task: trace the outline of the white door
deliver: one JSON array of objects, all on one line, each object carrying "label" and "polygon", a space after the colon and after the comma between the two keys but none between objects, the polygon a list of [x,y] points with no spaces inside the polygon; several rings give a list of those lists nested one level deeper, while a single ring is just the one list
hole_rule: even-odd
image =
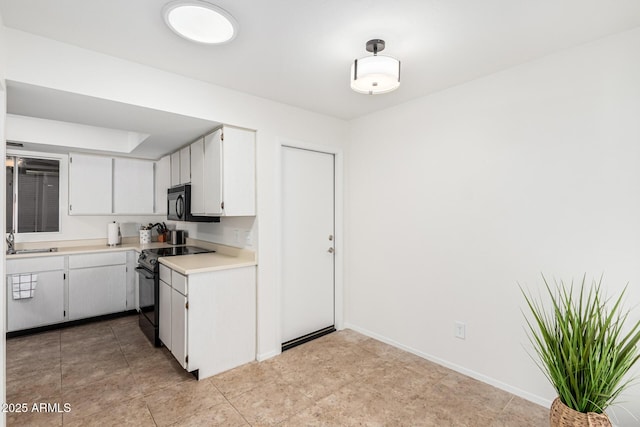
[{"label": "white door", "polygon": [[334,155],[320,152],[283,146],[282,153],[282,310],[282,342],[286,343],[324,329],[334,327]]}]

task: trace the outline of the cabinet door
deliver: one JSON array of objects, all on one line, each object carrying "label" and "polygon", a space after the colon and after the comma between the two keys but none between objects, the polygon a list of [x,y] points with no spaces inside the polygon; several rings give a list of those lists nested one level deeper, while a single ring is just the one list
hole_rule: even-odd
[{"label": "cabinet door", "polygon": [[256,356],[256,284],[255,267],[244,267],[189,275],[188,279],[190,307],[188,311],[188,339],[189,370],[198,369],[200,379],[216,374],[254,360]]},{"label": "cabinet door", "polygon": [[112,158],[108,157],[73,154],[69,157],[69,215],[90,214],[112,214]]},{"label": "cabinet door", "polygon": [[112,252],[75,254],[68,257],[68,265],[70,269],[97,267],[112,265],[127,264],[127,252],[123,251],[116,251]]},{"label": "cabinet door", "polygon": [[171,186],[180,185],[180,152],[178,151],[171,154],[170,158],[171,168],[171,178],[170,182]]},{"label": "cabinet door", "polygon": [[204,208],[207,215],[223,215],[222,204],[223,199],[222,180],[222,130],[218,130],[204,137],[204,172],[203,176],[204,182],[204,194],[205,204]]},{"label": "cabinet door", "polygon": [[12,275],[7,275],[7,290],[6,294],[7,302],[7,331],[13,331],[25,329],[57,323],[64,321],[64,271],[37,272],[36,285],[33,298],[13,299],[13,294]]},{"label": "cabinet door", "polygon": [[187,298],[175,290],[172,289],[171,310],[171,352],[183,368],[188,369],[186,361],[187,351],[187,310],[186,306],[187,302]]},{"label": "cabinet door", "polygon": [[180,184],[190,183],[191,179],[190,162],[191,161],[190,154],[190,147],[188,146],[180,149]]},{"label": "cabinet door", "polygon": [[154,212],[158,214],[167,214],[167,190],[171,185],[171,160],[170,156],[165,156],[155,163],[154,173],[155,179],[155,195]]},{"label": "cabinet door", "polygon": [[126,265],[113,265],[109,266],[75,269],[69,270],[69,290],[68,294],[69,320],[73,320],[113,313],[121,312],[126,310]]},{"label": "cabinet door", "polygon": [[129,310],[137,309],[136,301],[137,297],[136,280],[138,276],[135,269],[137,262],[137,257],[135,251],[128,251],[126,255],[127,264],[126,265],[126,309]]},{"label": "cabinet door", "polygon": [[255,132],[243,129],[225,126],[222,145],[223,159],[222,177],[223,189],[224,216],[255,216],[255,199],[256,195],[255,188]]},{"label": "cabinet door", "polygon": [[191,164],[191,214],[204,215],[205,213],[205,200],[204,177],[204,140],[200,139],[192,144],[190,148]]},{"label": "cabinet door", "polygon": [[172,287],[163,281],[159,281],[159,337],[163,344],[170,350],[172,349],[172,341],[171,337],[172,327],[171,319],[172,299]]},{"label": "cabinet door", "polygon": [[113,197],[114,209],[114,213],[119,214],[152,214],[154,210],[154,192],[155,194],[153,161],[134,159],[114,158],[114,173],[113,177],[114,189]]}]

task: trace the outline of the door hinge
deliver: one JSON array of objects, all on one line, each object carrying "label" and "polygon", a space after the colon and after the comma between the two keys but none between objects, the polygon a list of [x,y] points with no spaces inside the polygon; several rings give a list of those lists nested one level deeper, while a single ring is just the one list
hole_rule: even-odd
[{"label": "door hinge", "polygon": [[70,163],[72,163],[72,157],[70,157],[69,160]]},{"label": "door hinge", "polygon": [[63,280],[66,280],[66,273],[63,273]]},{"label": "door hinge", "polygon": [[187,309],[189,309],[189,305],[188,300],[185,304],[185,309],[189,310]]},{"label": "door hinge", "polygon": [[224,141],[224,134],[222,131],[220,137],[221,141]]},{"label": "door hinge", "polygon": [[69,210],[72,211],[72,206],[70,203],[69,208]]},{"label": "door hinge", "polygon": [[66,310],[63,310],[63,317],[66,317]]},{"label": "door hinge", "polygon": [[224,202],[221,202],[221,209],[224,210]]},{"label": "door hinge", "polygon": [[188,356],[189,355],[185,356],[185,363],[189,364],[188,363]]}]

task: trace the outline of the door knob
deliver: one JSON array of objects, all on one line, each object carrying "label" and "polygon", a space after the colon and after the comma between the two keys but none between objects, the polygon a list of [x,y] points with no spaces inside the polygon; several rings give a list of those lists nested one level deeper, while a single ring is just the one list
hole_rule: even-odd
[{"label": "door knob", "polygon": [[328,238],[329,241],[333,241],[333,235],[329,235]]},{"label": "door knob", "polygon": [[334,253],[334,248],[332,247],[331,246],[328,250],[329,253]]}]

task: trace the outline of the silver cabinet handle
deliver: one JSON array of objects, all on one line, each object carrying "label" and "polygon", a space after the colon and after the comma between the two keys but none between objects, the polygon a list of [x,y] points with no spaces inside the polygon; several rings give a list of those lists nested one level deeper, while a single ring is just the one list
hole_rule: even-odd
[{"label": "silver cabinet handle", "polygon": [[331,246],[328,250],[329,253],[334,253],[334,248],[332,247]]}]

